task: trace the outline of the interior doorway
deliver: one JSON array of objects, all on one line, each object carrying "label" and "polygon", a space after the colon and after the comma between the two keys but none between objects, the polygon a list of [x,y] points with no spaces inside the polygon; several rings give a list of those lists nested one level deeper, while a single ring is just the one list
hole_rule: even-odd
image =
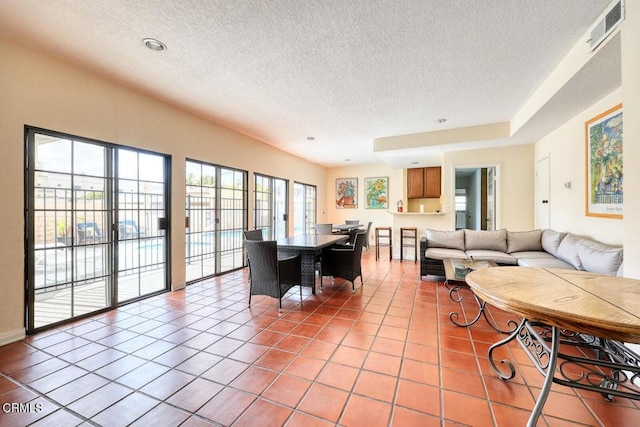
[{"label": "interior doorway", "polygon": [[455,207],[455,228],[460,229],[464,228],[476,230],[496,230],[499,226],[499,212],[498,208],[499,184],[499,167],[495,165],[473,167],[455,167],[454,203]]}]

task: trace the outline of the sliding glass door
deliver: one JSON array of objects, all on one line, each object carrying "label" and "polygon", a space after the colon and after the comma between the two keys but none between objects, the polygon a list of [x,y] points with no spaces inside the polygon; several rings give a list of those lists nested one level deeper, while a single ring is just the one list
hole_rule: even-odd
[{"label": "sliding glass door", "polygon": [[186,215],[187,219],[186,242],[186,281],[190,282],[244,266],[242,238],[242,231],[247,227],[247,172],[209,164],[189,159],[186,163]]},{"label": "sliding glass door", "polygon": [[[26,248],[27,268],[26,279],[27,299],[26,312],[28,333],[105,309],[115,307],[118,303],[168,289],[166,230],[153,227],[153,219],[165,223],[167,158],[161,155],[128,150],[108,144],[28,127],[26,158]],[[153,255],[144,248],[154,244],[157,249]]]},{"label": "sliding glass door", "polygon": [[314,186],[300,183],[294,183],[294,235],[310,234],[315,227],[317,220],[316,212],[317,208],[316,193],[316,187]]},{"label": "sliding glass door", "polygon": [[255,182],[254,189],[255,195],[254,204],[255,208],[254,225],[256,229],[262,229],[264,239],[275,240],[282,238],[287,237],[288,225],[288,181],[259,174],[255,174]]},{"label": "sliding glass door", "polygon": [[166,256],[168,246],[166,232],[168,225],[166,211],[165,160],[162,156],[130,150],[116,149],[117,178],[116,182],[118,238],[118,254],[116,267],[118,272],[118,303],[166,289]]}]

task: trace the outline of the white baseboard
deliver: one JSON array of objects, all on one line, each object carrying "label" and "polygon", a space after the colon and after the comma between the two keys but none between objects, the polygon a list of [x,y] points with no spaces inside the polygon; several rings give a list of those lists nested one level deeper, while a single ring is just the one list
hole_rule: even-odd
[{"label": "white baseboard", "polygon": [[22,340],[26,336],[24,328],[20,328],[2,333],[0,333],[0,346],[1,346]]}]

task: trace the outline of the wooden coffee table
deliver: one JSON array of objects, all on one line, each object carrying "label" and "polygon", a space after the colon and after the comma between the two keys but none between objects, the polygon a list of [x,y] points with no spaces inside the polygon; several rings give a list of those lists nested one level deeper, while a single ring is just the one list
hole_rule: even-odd
[{"label": "wooden coffee table", "polygon": [[478,312],[472,321],[465,323],[459,322],[460,314],[454,311],[450,313],[449,318],[454,325],[461,327],[468,327],[474,325],[483,316],[489,325],[495,330],[502,333],[511,333],[517,324],[511,324],[512,329],[508,330],[501,330],[486,314],[488,309],[485,302],[481,300],[471,291],[465,280],[467,275],[473,271],[498,266],[497,262],[491,261],[461,259],[445,258],[443,261],[445,272],[445,285],[449,290],[449,296],[452,301],[460,302],[464,299],[460,291],[462,289],[470,290],[478,306]]}]

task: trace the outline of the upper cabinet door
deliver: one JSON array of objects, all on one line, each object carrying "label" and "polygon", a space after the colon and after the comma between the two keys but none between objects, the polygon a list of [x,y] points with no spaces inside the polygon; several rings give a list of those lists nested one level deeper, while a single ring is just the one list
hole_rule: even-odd
[{"label": "upper cabinet door", "polygon": [[425,170],[425,175],[424,196],[422,197],[429,198],[439,198],[441,194],[441,167],[426,167]]},{"label": "upper cabinet door", "polygon": [[420,198],[439,198],[441,194],[441,167],[427,167],[425,168],[417,168],[407,169],[407,196],[409,199]]},{"label": "upper cabinet door", "polygon": [[423,195],[424,183],[424,177],[425,177],[423,168],[414,168],[407,170],[407,196],[409,199],[414,198],[420,198],[424,197]]}]

